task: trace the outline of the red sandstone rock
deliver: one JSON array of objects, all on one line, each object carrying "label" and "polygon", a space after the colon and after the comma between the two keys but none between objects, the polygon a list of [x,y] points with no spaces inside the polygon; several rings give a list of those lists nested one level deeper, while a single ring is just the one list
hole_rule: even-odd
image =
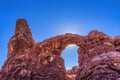
[{"label": "red sandstone rock", "polygon": [[[33,37],[32,39],[32,34],[28,26],[27,22],[23,19],[18,19],[20,20],[17,20],[15,33],[8,43],[8,55],[7,59],[2,67],[0,71],[0,80],[119,80],[120,78],[120,37],[118,37],[112,38],[103,33],[96,30],[92,31],[86,36],[82,36],[75,34],[68,33],[66,34],[50,38],[41,42],[35,43]],[[71,69],[73,70],[66,71],[64,64],[64,60],[61,56],[62,51],[64,50],[66,46],[67,46],[71,44],[75,44],[79,46],[78,51],[78,59],[79,67],[75,67]]]},{"label": "red sandstone rock", "polygon": [[75,80],[118,80],[116,79],[120,80],[117,78],[120,78],[120,72],[119,74],[120,68],[120,52],[116,52],[117,51],[113,52],[110,52],[101,54],[97,56],[95,56],[87,62],[85,62],[82,66],[81,64],[81,68],[79,68],[77,75],[77,79]]},{"label": "red sandstone rock", "polygon": [[75,80],[77,73],[77,72],[79,68],[78,66],[74,66],[74,68],[73,66],[71,70],[67,70],[66,74],[68,79],[69,80]]}]

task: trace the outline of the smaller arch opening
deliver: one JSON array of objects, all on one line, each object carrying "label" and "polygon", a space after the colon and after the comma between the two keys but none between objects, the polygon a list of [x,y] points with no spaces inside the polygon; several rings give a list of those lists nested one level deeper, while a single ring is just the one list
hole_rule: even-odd
[{"label": "smaller arch opening", "polygon": [[66,70],[71,70],[74,66],[78,66],[78,52],[77,52],[79,47],[75,44],[71,44],[67,46],[65,46],[67,47],[63,50],[61,55],[64,60],[64,62]]},{"label": "smaller arch opening", "polygon": [[54,58],[51,56],[47,56],[46,59],[48,63],[52,62]]}]

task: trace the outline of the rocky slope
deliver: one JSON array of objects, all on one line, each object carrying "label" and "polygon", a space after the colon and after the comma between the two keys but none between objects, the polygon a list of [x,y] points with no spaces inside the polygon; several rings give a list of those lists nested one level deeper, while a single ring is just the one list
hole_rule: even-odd
[{"label": "rocky slope", "polygon": [[[27,23],[25,19],[21,19],[17,20],[15,32],[13,36],[10,40],[8,44],[8,55],[7,59],[2,67],[0,71],[0,80],[120,80],[120,36],[118,36],[114,38],[112,38],[105,34],[96,30],[91,31],[87,36],[80,36],[82,35],[68,33],[63,35],[56,36],[48,39],[41,42],[36,43],[32,37],[32,34]],[[62,51],[64,50],[66,46],[70,45],[71,44],[75,44],[79,46],[78,51],[78,59],[79,67],[76,67],[69,71],[66,71],[64,64],[64,60],[61,56]]]}]

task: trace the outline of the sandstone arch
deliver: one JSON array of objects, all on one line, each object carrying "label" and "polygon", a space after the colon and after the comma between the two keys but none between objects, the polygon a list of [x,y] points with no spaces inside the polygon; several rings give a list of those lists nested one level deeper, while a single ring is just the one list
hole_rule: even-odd
[{"label": "sandstone arch", "polygon": [[[27,80],[70,80],[66,75],[66,70],[64,65],[64,61],[61,56],[62,49],[63,50],[64,50],[66,46],[71,44],[75,44],[79,46],[78,52],[78,56],[79,68],[77,72],[77,75],[76,80],[95,80],[93,79],[100,80],[106,80],[104,79],[111,80],[115,80],[120,78],[120,38],[119,36],[114,38],[112,38],[105,34],[96,30],[90,32],[88,35],[84,36],[69,33],[50,38],[41,42],[35,43],[34,39],[32,38],[32,34],[27,23],[25,19],[21,19],[17,20],[16,28],[14,36],[10,39],[8,46],[8,57],[1,70],[0,71],[0,80]],[[52,60],[50,59],[53,58]]]}]

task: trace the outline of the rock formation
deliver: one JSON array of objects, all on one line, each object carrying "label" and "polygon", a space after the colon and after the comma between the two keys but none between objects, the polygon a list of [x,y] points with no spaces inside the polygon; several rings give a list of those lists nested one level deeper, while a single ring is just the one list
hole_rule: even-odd
[{"label": "rock formation", "polygon": [[[36,43],[32,37],[32,34],[27,23],[25,19],[21,19],[17,20],[15,32],[13,36],[10,40],[8,44],[8,55],[7,59],[2,67],[0,71],[0,80],[120,80],[120,36],[118,36],[114,38],[112,38],[105,34],[96,30],[91,31],[87,36],[83,36],[75,34],[68,33],[50,38],[41,42]],[[79,67],[74,67],[72,70],[66,71],[64,64],[64,60],[61,56],[62,51],[64,50],[66,46],[70,45],[71,44],[75,44],[79,46],[78,51],[78,59]]]},{"label": "rock formation", "polygon": [[77,73],[77,72],[79,68],[78,66],[73,66],[71,70],[67,70],[66,74],[67,78],[67,80],[75,80]]}]

